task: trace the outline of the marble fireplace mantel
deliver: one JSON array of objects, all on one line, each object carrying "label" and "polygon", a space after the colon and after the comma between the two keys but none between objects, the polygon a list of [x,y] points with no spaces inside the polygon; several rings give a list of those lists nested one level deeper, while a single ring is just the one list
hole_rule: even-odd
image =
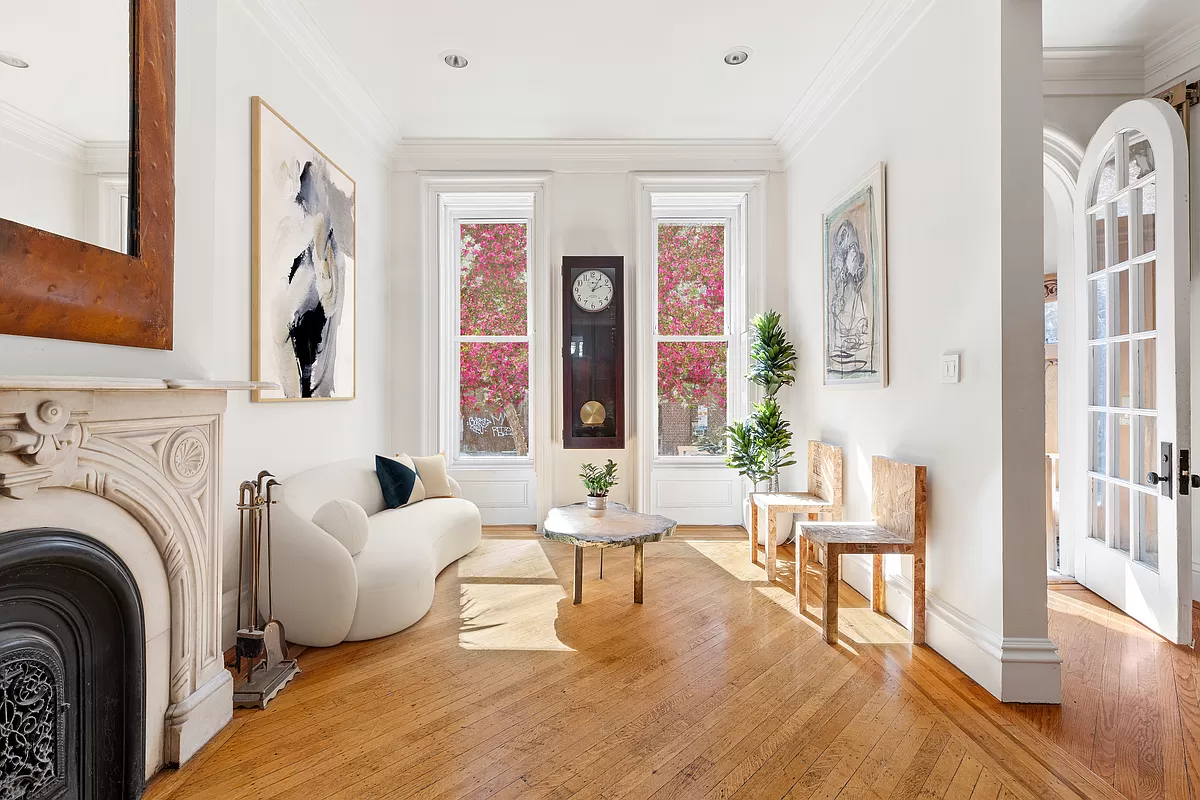
[{"label": "marble fireplace mantel", "polygon": [[[161,631],[147,630],[147,682],[157,684],[166,711],[161,720],[148,720],[147,750],[147,767],[185,762],[232,718],[232,678],[224,667],[221,646],[221,499],[222,423],[228,392],[275,388],[264,383],[152,379],[0,376],[0,537],[7,531],[41,527],[66,527],[100,537],[137,571],[138,562],[150,580],[140,588],[147,621],[161,617]],[[163,674],[150,675],[154,658],[161,660]],[[104,527],[104,532],[86,530],[89,525]]]}]

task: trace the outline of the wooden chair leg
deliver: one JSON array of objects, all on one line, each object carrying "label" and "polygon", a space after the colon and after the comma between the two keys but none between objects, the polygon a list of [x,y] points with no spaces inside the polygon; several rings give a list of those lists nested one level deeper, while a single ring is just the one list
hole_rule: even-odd
[{"label": "wooden chair leg", "polygon": [[835,547],[826,545],[826,562],[824,568],[825,580],[823,604],[823,636],[826,643],[834,645],[838,643],[838,589],[840,578],[840,553]]},{"label": "wooden chair leg", "polygon": [[925,556],[924,552],[914,553],[913,560],[913,645],[921,645],[925,643],[926,612],[926,581]]},{"label": "wooden chair leg", "polygon": [[886,614],[886,585],[884,575],[884,563],[882,554],[873,554],[872,606],[872,610],[880,614]]},{"label": "wooden chair leg", "polygon": [[757,559],[758,517],[758,509],[751,496],[750,513],[751,521],[749,534],[750,550],[750,563],[757,565]]},{"label": "wooden chair leg", "polygon": [[809,541],[799,536],[795,542],[796,550],[796,569],[795,573],[797,608],[803,614],[807,609],[807,580],[809,568]]},{"label": "wooden chair leg", "polygon": [[777,566],[777,529],[776,514],[771,513],[768,508],[767,518],[766,565],[767,581],[774,581],[776,578]]}]

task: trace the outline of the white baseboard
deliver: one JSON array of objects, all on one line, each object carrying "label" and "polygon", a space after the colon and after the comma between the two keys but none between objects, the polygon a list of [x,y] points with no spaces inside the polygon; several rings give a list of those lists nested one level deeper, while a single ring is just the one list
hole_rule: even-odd
[{"label": "white baseboard", "polygon": [[[1002,702],[1058,704],[1062,702],[1061,658],[1053,641],[1047,638],[1003,637],[961,610],[931,593],[926,597],[926,643]],[[889,574],[886,578],[888,615],[907,629],[912,630],[912,584],[901,575]],[[871,597],[872,575],[870,556],[843,556],[841,569],[843,580],[866,597]]]}]

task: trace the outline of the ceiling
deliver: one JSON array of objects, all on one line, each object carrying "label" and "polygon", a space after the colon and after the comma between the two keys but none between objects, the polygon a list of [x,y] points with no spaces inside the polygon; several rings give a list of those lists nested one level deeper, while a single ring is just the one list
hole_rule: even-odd
[{"label": "ceiling", "polygon": [[[351,71],[377,101],[403,137],[554,138],[771,138],[816,76],[871,3],[867,0],[609,0],[597,4],[572,0],[462,0],[418,3],[383,0],[303,0],[303,4]],[[722,61],[727,50],[741,44],[754,50],[748,63],[731,68]],[[447,68],[438,54],[450,49],[463,52],[472,61],[465,70]]]},{"label": "ceiling", "polygon": [[1143,47],[1179,25],[1200,20],[1200,2],[1196,0],[1043,0],[1044,47]]},{"label": "ceiling", "polygon": [[30,63],[29,69],[17,69],[0,64],[0,101],[87,142],[128,141],[129,126],[129,0],[62,0],[31,2],[24,0],[0,0],[0,51],[8,51]]},{"label": "ceiling", "polygon": [[[594,4],[555,0],[463,0],[419,3],[388,0],[300,0],[315,24],[404,138],[478,138],[769,139],[779,136],[781,126],[838,48],[864,19],[889,3],[878,0],[615,0]],[[1143,47],[1187,18],[1200,19],[1198,0],[1043,0],[1046,47]],[[747,46],[753,53],[748,63],[734,68],[723,63],[722,56],[733,46]],[[466,54],[471,64],[461,71],[446,67],[440,56],[450,50]]]}]

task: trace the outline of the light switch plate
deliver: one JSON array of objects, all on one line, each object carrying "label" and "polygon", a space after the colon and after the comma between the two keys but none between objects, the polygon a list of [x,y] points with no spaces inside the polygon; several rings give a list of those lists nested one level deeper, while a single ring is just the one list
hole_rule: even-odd
[{"label": "light switch plate", "polygon": [[960,353],[949,353],[942,355],[941,363],[942,367],[941,374],[941,383],[960,383]]}]

